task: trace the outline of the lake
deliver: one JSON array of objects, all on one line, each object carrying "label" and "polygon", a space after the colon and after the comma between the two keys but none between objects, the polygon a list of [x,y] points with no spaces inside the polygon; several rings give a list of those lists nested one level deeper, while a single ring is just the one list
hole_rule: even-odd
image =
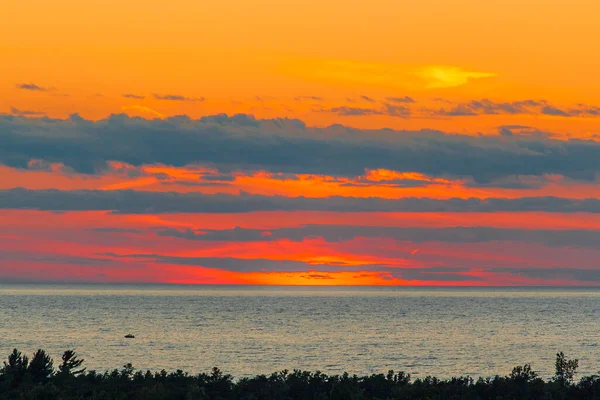
[{"label": "lake", "polygon": [[[57,361],[64,350],[74,348],[86,361],[86,368],[101,371],[118,368],[130,362],[139,370],[182,369],[191,373],[208,372],[214,365],[237,377],[290,369],[318,370],[331,374],[346,371],[352,374],[380,373],[392,369],[411,373],[413,377],[470,375],[474,377],[509,373],[513,366],[528,363],[544,377],[552,376],[556,352],[563,351],[570,358],[580,358],[580,373],[590,375],[600,371],[600,290],[591,288],[349,288],[150,285],[30,285],[0,284],[0,356],[5,359],[14,346],[30,355],[37,348],[46,349]],[[135,335],[134,339],[123,338],[127,334]]]}]

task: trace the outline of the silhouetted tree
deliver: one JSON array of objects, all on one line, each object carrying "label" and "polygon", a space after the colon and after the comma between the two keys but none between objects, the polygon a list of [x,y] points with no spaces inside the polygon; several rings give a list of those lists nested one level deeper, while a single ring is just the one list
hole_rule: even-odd
[{"label": "silhouetted tree", "polygon": [[12,385],[18,385],[22,380],[27,370],[29,362],[27,356],[22,355],[22,353],[15,348],[8,358],[8,361],[4,363],[3,373],[7,375],[8,380],[10,381]]},{"label": "silhouetted tree", "polygon": [[67,375],[71,375],[76,376],[84,372],[87,368],[82,368],[78,369],[83,363],[85,359],[79,359],[76,354],[74,350],[68,350],[63,353],[62,358],[62,363],[58,367],[59,373]]},{"label": "silhouetted tree", "polygon": [[525,364],[524,366],[520,366],[514,367],[509,377],[512,381],[520,383],[522,382],[525,383],[532,381],[538,377],[537,373],[533,371],[530,364]]},{"label": "silhouetted tree", "polygon": [[556,356],[555,367],[555,380],[563,384],[573,384],[574,376],[578,367],[578,359],[567,360],[563,352],[559,352]]},{"label": "silhouetted tree", "polygon": [[44,350],[38,349],[34,354],[27,368],[27,372],[31,377],[34,383],[45,383],[52,375],[54,371],[53,366],[53,360]]},{"label": "silhouetted tree", "polygon": [[268,375],[259,375],[234,381],[232,376],[224,374],[217,368],[208,373],[189,375],[183,371],[167,372],[134,371],[132,364],[126,364],[123,369],[97,373],[93,371],[86,371],[81,367],[83,360],[78,359],[74,351],[70,350],[63,354],[62,362],[55,374],[52,365],[52,360],[43,350],[38,350],[30,360],[15,349],[0,370],[0,400],[31,400],[35,399],[78,400],[88,399],[99,400],[189,400],[193,399],[204,400],[401,400],[405,399],[476,400],[499,400],[564,399],[583,400],[600,399],[600,375],[584,376],[577,385],[573,381],[579,361],[566,359],[563,353],[557,353],[555,377],[545,382],[534,372],[529,364],[513,368],[511,374],[478,379],[476,383],[469,376],[444,379],[429,376],[411,381],[410,376],[403,372],[360,376],[347,374],[335,375],[297,370],[290,372],[286,370]]}]

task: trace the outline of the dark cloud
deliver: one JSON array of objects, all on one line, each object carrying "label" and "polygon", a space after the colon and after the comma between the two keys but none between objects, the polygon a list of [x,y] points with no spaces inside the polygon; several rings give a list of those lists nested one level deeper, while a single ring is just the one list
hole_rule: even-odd
[{"label": "dark cloud", "polygon": [[438,267],[408,268],[378,264],[351,265],[345,264],[340,265],[328,264],[316,264],[290,260],[253,259],[204,257],[188,257],[168,256],[156,254],[130,254],[120,255],[112,253],[106,253],[101,255],[129,261],[141,260],[147,262],[203,267],[243,273],[252,272],[307,272],[301,277],[313,279],[334,279],[326,273],[346,271],[354,272],[365,271],[381,273],[383,277],[415,281],[432,281],[441,282],[458,281],[462,282],[471,281],[481,281],[479,277],[469,275],[470,268],[452,267]]},{"label": "dark cloud", "polygon": [[595,117],[600,115],[600,107],[587,105],[583,104],[579,104],[578,103],[576,108],[571,110],[571,113],[578,116],[579,115]]},{"label": "dark cloud", "polygon": [[499,134],[503,136],[513,136],[516,134],[530,133],[534,133],[539,132],[530,126],[518,125],[500,125],[498,129]]},{"label": "dark cloud", "polygon": [[544,187],[548,183],[548,179],[544,177],[518,176],[508,177],[488,182],[466,182],[464,187],[477,188],[489,188],[512,189],[538,189]]},{"label": "dark cloud", "polygon": [[412,111],[409,107],[401,105],[396,105],[388,103],[385,103],[379,108],[352,107],[344,106],[335,107],[327,109],[319,109],[314,111],[335,113],[341,116],[359,116],[380,115],[384,115],[396,117],[406,118],[412,115]]},{"label": "dark cloud", "polygon": [[[254,116],[245,114],[238,114],[230,116],[226,114],[216,114],[216,115],[201,117],[200,122],[207,124],[216,124],[224,126],[233,127],[256,128],[261,128],[261,121],[255,119]],[[301,126],[296,126],[302,129],[306,127],[302,124]],[[302,121],[296,121],[300,123]]]},{"label": "dark cloud", "polygon": [[431,114],[438,116],[470,116],[481,115],[510,114],[519,114],[532,113],[536,112],[533,108],[542,106],[546,104],[544,101],[528,100],[508,102],[495,102],[488,99],[483,99],[481,100],[474,100],[467,103],[462,103],[457,105],[450,109],[440,109],[436,111],[431,110]]},{"label": "dark cloud", "polygon": [[124,98],[140,100],[143,99],[145,99],[145,96],[141,95],[131,94],[132,93],[127,93],[122,95]]},{"label": "dark cloud", "polygon": [[433,116],[446,116],[450,117],[463,116],[474,116],[478,115],[476,111],[464,104],[460,104],[448,110],[442,109],[435,111],[430,111],[429,114]]},{"label": "dark cloud", "polygon": [[33,83],[20,83],[15,86],[19,89],[33,91],[49,91],[49,89],[44,87],[39,86]]},{"label": "dark cloud", "polygon": [[363,95],[359,97],[361,98],[361,99],[368,102],[375,102],[376,100],[370,97]]},{"label": "dark cloud", "polygon": [[[338,125],[325,128],[308,128],[302,121],[290,119],[257,120],[247,115],[226,116],[220,115],[194,120],[184,116],[152,120],[116,114],[105,120],[88,121],[75,114],[66,120],[0,115],[0,163],[17,168],[27,168],[29,160],[36,159],[62,164],[77,173],[94,174],[108,170],[108,161],[119,161],[134,166],[161,164],[178,167],[194,164],[212,167],[222,172],[262,170],[275,173],[314,174],[353,178],[364,174],[365,170],[381,168],[398,171],[412,171],[432,176],[455,177],[470,177],[477,182],[490,182],[507,176],[522,175],[540,176],[556,174],[579,180],[593,180],[600,171],[600,143],[590,140],[556,140],[542,133],[508,136],[477,136],[457,135],[431,130],[409,131],[352,129]],[[378,112],[360,109],[343,111],[356,114]]]},{"label": "dark cloud", "polygon": [[357,116],[376,115],[380,115],[384,114],[383,111],[370,108],[350,107],[344,106],[339,107],[335,107],[327,110],[326,111],[330,112],[335,113],[341,116]]},{"label": "dark cloud", "polygon": [[435,117],[442,116],[451,117],[506,114],[513,115],[521,114],[534,115],[548,115],[564,117],[595,117],[600,115],[600,107],[582,104],[567,108],[563,108],[550,104],[545,100],[534,100],[530,99],[526,100],[507,102],[497,102],[488,99],[474,100],[469,102],[457,104],[450,108],[432,109],[423,109],[427,115]]},{"label": "dark cloud", "polygon": [[600,281],[600,270],[596,269],[566,268],[508,268],[491,268],[486,271],[495,273],[516,275],[532,279],[551,280],[569,280],[581,282],[596,282]]},{"label": "dark cloud", "polygon": [[571,247],[600,249],[600,231],[590,230],[531,230],[482,227],[419,228],[385,227],[330,225],[309,225],[299,228],[282,228],[266,230],[239,228],[220,230],[203,230],[199,232],[195,232],[189,229],[181,231],[176,229],[166,229],[156,231],[159,236],[177,237],[189,240],[212,241],[266,242],[284,239],[299,242],[309,238],[321,238],[328,242],[341,242],[359,238],[385,238],[416,243],[433,242],[462,243],[477,243],[503,241],[540,244],[551,247]]},{"label": "dark cloud", "polygon": [[399,117],[406,118],[411,116],[412,115],[412,111],[409,107],[389,104],[384,104],[383,109],[383,113],[389,116]]},{"label": "dark cloud", "polygon": [[[448,267],[444,268],[436,267],[430,268],[418,268],[402,269],[401,272],[393,272],[392,275],[398,278],[416,281],[429,281],[444,282],[453,281],[457,282],[474,281],[481,281],[481,277],[473,276],[468,274],[469,270],[468,268],[460,268]],[[464,272],[462,274],[456,272]]]},{"label": "dark cloud", "polygon": [[317,96],[297,96],[293,98],[296,101],[302,101],[306,100],[311,101],[322,101],[324,100],[323,97]]},{"label": "dark cloud", "polygon": [[600,213],[600,199],[585,199],[581,200],[552,197],[497,198],[479,199],[475,198],[465,199],[454,198],[445,200],[422,198],[385,199],[381,198],[359,198],[335,196],[326,198],[314,198],[254,195],[244,193],[240,195],[160,192],[149,192],[126,190],[111,191],[95,190],[75,190],[71,191],[57,190],[32,190],[17,188],[0,191],[0,209],[29,209],[55,211],[79,211],[104,210],[122,213],[234,213],[262,211],[320,211],[343,212],[517,212],[531,211],[567,213],[577,212]]},{"label": "dark cloud", "polygon": [[197,102],[195,101],[201,102],[205,100],[205,98],[203,97],[196,98],[181,96],[183,95],[170,94],[166,94],[162,95],[158,94],[153,94],[153,97],[158,100],[176,101],[189,102]]},{"label": "dark cloud", "polygon": [[296,174],[284,173],[274,173],[269,175],[269,179],[280,180],[284,181],[285,180],[292,180],[296,181],[300,179]]},{"label": "dark cloud", "polygon": [[403,96],[405,97],[386,97],[386,101],[394,103],[415,103],[415,100],[412,98],[408,96]]},{"label": "dark cloud", "polygon": [[532,189],[538,189],[544,186],[544,182],[535,182],[503,181],[497,182],[489,182],[483,183],[469,182],[465,184],[465,187],[474,188],[483,188],[506,189],[513,189],[517,190]]},{"label": "dark cloud", "polygon": [[123,254],[105,253],[100,255],[127,260],[141,260],[167,264],[187,265],[226,270],[236,272],[253,272],[257,271],[270,272],[306,272],[310,271],[327,272],[332,272],[346,270],[364,270],[377,271],[386,269],[388,266],[376,264],[353,265],[343,264],[317,264],[291,260],[250,259],[223,257],[189,257],[169,256],[157,254]]},{"label": "dark cloud", "polygon": [[11,108],[11,113],[16,115],[27,116],[42,116],[46,115],[44,112],[27,110],[22,110],[12,107]]},{"label": "dark cloud", "polygon": [[9,262],[45,263],[69,265],[88,266],[104,266],[113,264],[117,264],[112,260],[101,257],[88,257],[74,256],[62,254],[50,253],[38,253],[27,251],[17,251],[3,250],[0,258],[0,262],[4,263]]},{"label": "dark cloud", "polygon": [[541,113],[545,115],[560,116],[566,117],[570,116],[569,112],[565,111],[562,110],[556,107],[548,105],[546,105],[541,109]]},{"label": "dark cloud", "polygon": [[234,272],[307,272],[303,277],[315,279],[333,279],[325,273],[329,272],[352,271],[364,271],[379,272],[395,278],[409,280],[446,281],[478,281],[480,278],[467,275],[469,268],[450,267],[408,268],[378,264],[350,265],[317,264],[291,260],[254,259],[203,257],[188,257],[168,256],[156,254],[130,254],[120,255],[112,253],[106,253],[101,255],[126,260],[140,260],[159,263],[181,265],[194,266],[224,270]]}]

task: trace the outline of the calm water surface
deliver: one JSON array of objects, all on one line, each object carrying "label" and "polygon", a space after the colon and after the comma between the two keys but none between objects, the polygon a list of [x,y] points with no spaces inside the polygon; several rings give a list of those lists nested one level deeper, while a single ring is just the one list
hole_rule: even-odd
[{"label": "calm water surface", "polygon": [[[408,371],[414,376],[434,375],[444,377],[460,375],[485,376],[508,373],[514,365],[529,363],[544,376],[552,375],[555,352],[564,351],[570,358],[580,358],[580,373],[591,374],[600,371],[600,291],[596,289],[451,289],[227,287],[188,286],[32,285],[0,285],[0,357],[5,358],[14,346],[29,354],[38,348],[46,349],[57,359],[65,349],[74,348],[85,358],[87,368],[102,371],[120,367],[129,361],[138,369],[206,371],[215,366],[238,377],[295,368],[335,373],[346,371],[358,374],[385,372],[389,369]],[[124,339],[127,333],[135,334],[136,339]]]}]

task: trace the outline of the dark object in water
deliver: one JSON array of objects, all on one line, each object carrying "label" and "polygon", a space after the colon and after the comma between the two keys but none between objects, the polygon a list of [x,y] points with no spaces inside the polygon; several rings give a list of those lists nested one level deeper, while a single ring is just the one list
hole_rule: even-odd
[{"label": "dark object in water", "polygon": [[135,336],[131,334],[128,334],[123,337],[127,338],[135,338]]}]

